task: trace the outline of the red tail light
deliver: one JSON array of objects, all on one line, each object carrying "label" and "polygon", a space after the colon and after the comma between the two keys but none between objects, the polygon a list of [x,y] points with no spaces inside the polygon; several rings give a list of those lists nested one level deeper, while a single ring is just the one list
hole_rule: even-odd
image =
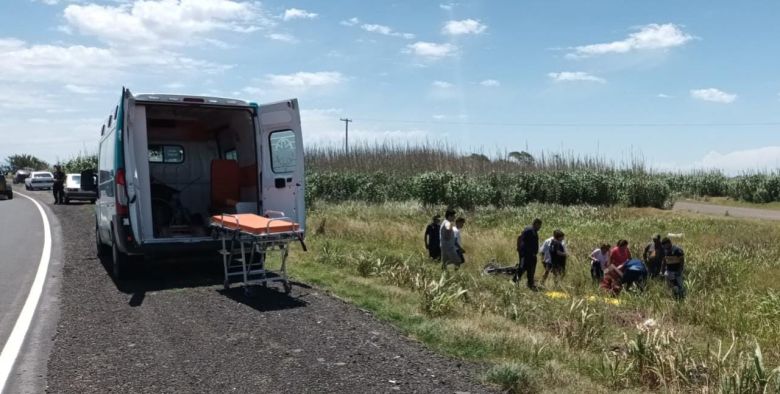
[{"label": "red tail light", "polygon": [[118,169],[115,176],[116,189],[115,191],[116,205],[116,209],[117,215],[122,216],[127,216],[129,212],[127,199],[125,169]]}]

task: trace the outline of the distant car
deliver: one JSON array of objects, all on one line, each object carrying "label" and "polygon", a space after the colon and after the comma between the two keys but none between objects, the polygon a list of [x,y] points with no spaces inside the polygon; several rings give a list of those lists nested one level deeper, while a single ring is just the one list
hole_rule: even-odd
[{"label": "distant car", "polygon": [[94,203],[97,198],[97,190],[96,186],[97,182],[96,176],[93,171],[85,171],[80,174],[67,174],[64,189],[64,200],[67,205],[73,200],[90,201],[90,203]]},{"label": "distant car", "polygon": [[30,172],[25,170],[17,170],[13,178],[13,183],[16,184],[24,183],[26,178],[30,177]]},{"label": "distant car", "polygon": [[12,185],[8,184],[6,179],[4,175],[0,175],[0,195],[5,195],[5,197],[9,200],[13,198],[13,194]]},{"label": "distant car", "polygon": [[47,171],[33,171],[29,177],[25,179],[25,186],[27,190],[46,189],[52,189],[54,181],[53,174]]}]

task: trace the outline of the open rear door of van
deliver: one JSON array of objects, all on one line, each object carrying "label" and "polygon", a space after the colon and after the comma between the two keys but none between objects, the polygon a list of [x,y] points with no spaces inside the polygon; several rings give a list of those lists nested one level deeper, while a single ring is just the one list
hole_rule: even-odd
[{"label": "open rear door of van", "polygon": [[258,106],[259,129],[257,143],[260,173],[259,175],[263,212],[278,211],[300,224],[301,229],[305,229],[305,206],[304,193],[305,189],[304,168],[304,158],[300,117],[297,98],[285,101]]},{"label": "open rear door of van", "polygon": [[123,92],[123,98],[119,111],[122,115],[122,142],[127,184],[126,188],[131,227],[134,238],[139,243],[143,241],[146,235],[143,230],[141,224],[147,222],[142,220],[144,212],[142,209],[145,196],[148,196],[148,167],[146,139],[145,112],[137,110],[134,97],[130,90],[125,88]]}]

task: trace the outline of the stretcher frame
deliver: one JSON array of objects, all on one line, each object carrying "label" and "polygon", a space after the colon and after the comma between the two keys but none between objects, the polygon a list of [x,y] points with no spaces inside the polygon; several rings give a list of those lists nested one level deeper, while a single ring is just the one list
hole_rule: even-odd
[{"label": "stretcher frame", "polygon": [[[278,282],[282,283],[285,294],[289,294],[292,288],[288,278],[286,265],[289,252],[289,244],[293,242],[301,242],[305,252],[306,248],[303,239],[303,232],[298,226],[298,230],[271,232],[271,223],[281,221],[296,225],[292,219],[284,216],[272,218],[268,221],[265,233],[257,234],[241,229],[239,216],[227,213],[219,215],[222,219],[218,222],[211,221],[212,235],[221,241],[221,248],[218,253],[222,256],[224,275],[223,286],[225,290],[230,288],[232,277],[241,277],[244,290],[248,291],[250,285],[261,285],[265,287],[270,283]],[[268,253],[280,252],[281,264],[279,271],[267,270],[265,264]],[[224,217],[229,217],[235,219],[235,228],[225,225]]]}]

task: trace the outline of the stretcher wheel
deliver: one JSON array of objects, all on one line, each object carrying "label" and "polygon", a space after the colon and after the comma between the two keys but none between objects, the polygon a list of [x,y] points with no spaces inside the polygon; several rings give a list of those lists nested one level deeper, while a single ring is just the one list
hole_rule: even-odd
[{"label": "stretcher wheel", "polygon": [[288,282],[284,282],[284,284],[283,285],[285,294],[289,295],[291,293],[292,289],[292,285]]}]

